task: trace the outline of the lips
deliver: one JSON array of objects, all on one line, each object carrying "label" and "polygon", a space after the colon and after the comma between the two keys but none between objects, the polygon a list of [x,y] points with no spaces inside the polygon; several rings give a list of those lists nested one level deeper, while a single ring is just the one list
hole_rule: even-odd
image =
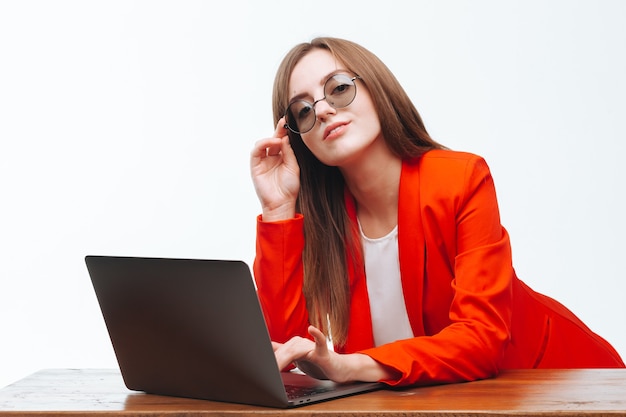
[{"label": "lips", "polygon": [[335,137],[341,134],[342,133],[344,129],[349,123],[343,122],[339,122],[329,125],[324,131],[324,133],[323,140],[327,140],[327,139]]}]

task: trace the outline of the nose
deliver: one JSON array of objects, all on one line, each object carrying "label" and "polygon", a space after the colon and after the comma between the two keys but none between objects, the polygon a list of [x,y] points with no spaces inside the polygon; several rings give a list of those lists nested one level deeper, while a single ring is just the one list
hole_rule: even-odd
[{"label": "nose", "polygon": [[315,106],[315,113],[318,120],[322,121],[326,120],[326,117],[331,114],[336,114],[336,109],[328,103],[328,101],[325,96],[323,99],[316,101]]}]

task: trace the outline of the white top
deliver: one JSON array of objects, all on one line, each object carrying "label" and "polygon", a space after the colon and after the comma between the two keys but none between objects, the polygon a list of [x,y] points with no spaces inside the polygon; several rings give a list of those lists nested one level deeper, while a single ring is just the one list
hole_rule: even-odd
[{"label": "white top", "polygon": [[398,340],[414,337],[410,324],[407,312],[402,288],[399,261],[398,240],[398,230],[397,226],[387,235],[381,238],[371,239],[365,236],[359,224],[363,249],[367,285],[375,345],[377,346]]}]

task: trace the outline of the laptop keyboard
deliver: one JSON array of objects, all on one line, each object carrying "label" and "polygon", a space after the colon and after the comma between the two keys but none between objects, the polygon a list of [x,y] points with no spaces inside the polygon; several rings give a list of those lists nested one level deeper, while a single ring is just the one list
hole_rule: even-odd
[{"label": "laptop keyboard", "polygon": [[330,391],[334,388],[330,387],[316,387],[293,385],[285,385],[286,394],[289,399],[293,399],[298,398],[319,394]]}]

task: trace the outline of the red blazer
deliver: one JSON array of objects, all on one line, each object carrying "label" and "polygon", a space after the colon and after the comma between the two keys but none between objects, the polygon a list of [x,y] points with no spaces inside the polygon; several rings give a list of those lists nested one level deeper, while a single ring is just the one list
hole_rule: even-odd
[{"label": "red blazer", "polygon": [[[349,280],[351,292],[350,321],[346,345],[336,350],[347,353],[360,352],[399,372],[401,379],[384,382],[393,385],[426,384],[473,380],[495,376],[500,369],[545,367],[558,368],[593,367],[623,367],[624,363],[610,344],[594,333],[571,312],[556,301],[533,291],[516,277],[512,264],[509,236],[501,224],[494,185],[487,163],[476,155],[435,149],[415,160],[404,162],[400,182],[398,228],[399,254],[402,285],[409,318],[415,337],[381,346],[374,346],[363,262],[349,262]],[[254,273],[260,299],[272,339],[281,343],[296,335],[307,337],[308,315],[302,290],[303,217],[299,214],[294,219],[266,224],[259,216],[257,223],[257,250],[254,266]],[[346,203],[351,220],[356,222],[355,203],[347,192]]]}]

